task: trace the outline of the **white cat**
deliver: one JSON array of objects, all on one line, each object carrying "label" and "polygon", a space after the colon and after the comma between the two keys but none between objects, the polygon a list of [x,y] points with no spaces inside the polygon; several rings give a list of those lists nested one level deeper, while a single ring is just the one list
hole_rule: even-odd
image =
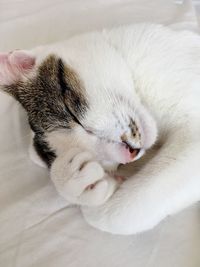
[{"label": "white cat", "polygon": [[[130,234],[150,229],[168,215],[177,212],[200,199],[200,104],[200,37],[194,33],[173,31],[160,25],[138,24],[100,32],[95,32],[81,35],[60,43],[35,49],[29,52],[19,51],[0,55],[0,83],[3,89],[15,97],[27,111],[30,125],[34,134],[34,146],[40,158],[49,166],[51,177],[59,193],[69,202],[81,205],[84,216],[90,224],[102,230],[120,234]],[[140,160],[133,163],[131,177],[121,184],[110,171],[120,164],[134,161],[142,156],[155,142],[154,146]]]}]

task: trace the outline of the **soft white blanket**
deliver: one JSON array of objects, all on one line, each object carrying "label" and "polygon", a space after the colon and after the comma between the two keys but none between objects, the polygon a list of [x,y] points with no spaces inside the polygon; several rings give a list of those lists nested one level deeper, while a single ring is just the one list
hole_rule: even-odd
[{"label": "soft white blanket", "polygon": [[[40,267],[83,267],[133,267],[200,267],[200,218],[199,205],[192,207],[177,215],[167,219],[153,230],[136,236],[113,236],[94,229],[85,223],[78,208],[67,206],[65,202],[57,193],[48,176],[47,171],[33,164],[28,157],[28,144],[30,136],[25,114],[21,107],[9,97],[1,93],[0,98],[0,267],[27,267],[31,266]],[[185,28],[198,31],[197,18],[189,0],[182,4],[180,0],[176,6],[173,1],[159,0],[101,0],[42,0],[38,1],[24,0],[0,0],[0,51],[7,51],[17,48],[29,48],[41,44],[64,39],[69,36],[80,32],[134,22],[150,21],[163,23],[178,28]]]}]

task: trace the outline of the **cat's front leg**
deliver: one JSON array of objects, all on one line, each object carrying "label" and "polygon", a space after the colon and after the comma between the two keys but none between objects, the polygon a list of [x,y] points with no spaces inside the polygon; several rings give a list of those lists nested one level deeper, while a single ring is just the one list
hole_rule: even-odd
[{"label": "cat's front leg", "polygon": [[117,181],[107,174],[102,167],[94,158],[91,153],[87,151],[83,151],[78,148],[71,148],[66,154],[57,157],[52,165],[50,174],[51,178],[54,183],[56,188],[60,194],[68,201],[73,204],[85,205],[90,206],[94,206],[103,204],[113,193],[116,189],[118,184]]},{"label": "cat's front leg", "polygon": [[152,228],[167,216],[175,213],[200,200],[200,158],[199,154],[200,148],[200,142],[193,136],[188,136],[181,132],[172,136],[168,140],[158,152],[156,156],[151,159],[143,168],[132,177],[123,183],[115,193],[106,203],[99,207],[93,208],[83,208],[82,211],[87,222],[95,227],[105,231],[117,234],[132,234],[147,230]]}]

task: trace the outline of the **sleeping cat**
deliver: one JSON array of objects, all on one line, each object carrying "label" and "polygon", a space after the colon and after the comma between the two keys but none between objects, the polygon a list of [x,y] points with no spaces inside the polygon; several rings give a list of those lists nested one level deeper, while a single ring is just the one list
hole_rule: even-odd
[{"label": "sleeping cat", "polygon": [[[49,167],[51,178],[60,194],[69,202],[81,205],[84,216],[89,223],[102,230],[122,234],[130,234],[149,229],[168,215],[176,212],[200,199],[200,142],[199,138],[200,132],[200,37],[190,32],[176,32],[160,25],[138,24],[100,32],[93,32],[74,37],[66,41],[26,51],[17,50],[9,53],[0,54],[0,82],[2,89],[12,95],[26,110],[33,136],[32,158],[39,163],[43,162]],[[123,183],[118,182],[121,178],[112,173],[119,165],[133,162],[133,172],[131,177]]]}]

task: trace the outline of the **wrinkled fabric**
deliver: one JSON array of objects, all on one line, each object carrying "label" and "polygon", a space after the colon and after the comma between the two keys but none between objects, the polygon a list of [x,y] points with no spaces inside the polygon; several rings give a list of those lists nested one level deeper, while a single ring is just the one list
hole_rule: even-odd
[{"label": "wrinkled fabric", "polygon": [[[200,266],[200,205],[198,204],[174,216],[168,218],[154,229],[138,235],[128,236],[116,236],[101,232],[87,225],[77,207],[69,206],[58,194],[48,176],[48,171],[37,166],[29,159],[28,152],[30,133],[25,112],[12,98],[0,92],[0,266],[5,267],[97,267],[103,266],[108,267],[196,267]],[[64,39],[75,34],[91,30],[131,23],[148,21],[162,23],[176,29],[187,29],[198,32],[199,28],[198,21],[199,7],[195,10],[190,1],[177,1],[155,0],[111,0],[107,1],[93,0],[46,0],[34,1],[0,0],[0,51],[3,52],[18,48],[26,49],[42,44]]]}]

